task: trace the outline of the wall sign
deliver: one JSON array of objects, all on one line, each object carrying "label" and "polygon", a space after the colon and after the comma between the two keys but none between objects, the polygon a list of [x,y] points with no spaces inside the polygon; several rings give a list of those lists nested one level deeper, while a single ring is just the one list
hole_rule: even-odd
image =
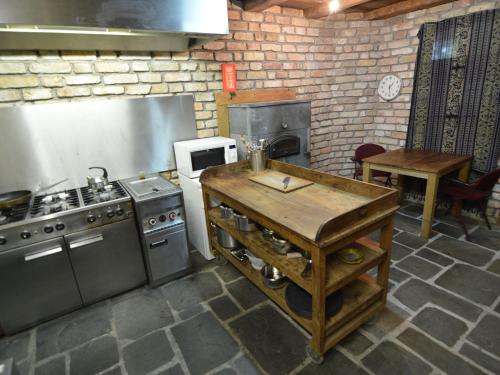
[{"label": "wall sign", "polygon": [[228,92],[234,92],[237,90],[236,71],[236,64],[222,64],[223,91]]}]

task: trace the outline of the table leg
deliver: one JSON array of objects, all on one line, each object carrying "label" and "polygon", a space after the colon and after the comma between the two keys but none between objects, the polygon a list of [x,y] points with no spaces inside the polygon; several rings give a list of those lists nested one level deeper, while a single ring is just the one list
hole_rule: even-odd
[{"label": "table leg", "polygon": [[[471,161],[469,160],[460,168],[458,176],[458,180],[467,183],[468,181],[469,176],[471,167]],[[455,203],[452,209],[452,214],[456,216],[460,215],[462,207],[462,206],[461,202],[456,202],[458,203]]]},{"label": "table leg", "polygon": [[423,216],[423,220],[421,232],[421,236],[425,239],[431,238],[432,230],[432,226],[435,208],[438,186],[439,182],[439,178],[437,174],[429,174],[427,180],[425,198]]},{"label": "table leg", "polygon": [[372,171],[371,167],[370,163],[366,162],[363,162],[363,182],[371,182],[373,170]]},{"label": "table leg", "polygon": [[398,175],[397,182],[397,187],[399,194],[399,199],[400,203],[403,199],[404,197],[404,174],[403,176],[400,172]]},{"label": "table leg", "polygon": [[317,249],[311,253],[313,267],[312,271],[313,281],[314,279],[312,294],[312,333],[311,348],[315,353],[320,354],[324,353],[325,341],[325,332],[326,320],[325,307],[326,295],[325,291],[326,285],[326,256]]},{"label": "table leg", "polygon": [[382,249],[386,250],[387,254],[386,259],[378,266],[377,279],[377,283],[383,287],[385,291],[384,294],[384,302],[386,301],[389,284],[389,277],[391,257],[392,247],[393,233],[393,229],[394,217],[391,217],[390,222],[381,229],[379,244]]}]

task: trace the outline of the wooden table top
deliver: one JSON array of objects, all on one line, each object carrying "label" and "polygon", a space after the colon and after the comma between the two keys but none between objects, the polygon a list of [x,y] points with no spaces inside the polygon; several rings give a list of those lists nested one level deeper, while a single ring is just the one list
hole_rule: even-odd
[{"label": "wooden table top", "polygon": [[471,156],[464,156],[430,151],[416,150],[399,149],[365,158],[362,162],[367,162],[375,164],[424,172],[440,174],[446,173],[455,169],[460,165],[472,158]]},{"label": "wooden table top", "polygon": [[[349,213],[356,214],[357,210],[376,202],[381,199],[391,199],[392,190],[332,175],[326,176],[330,179],[339,182],[329,185],[316,182],[300,189],[286,193],[274,189],[248,179],[257,175],[248,169],[226,168],[208,168],[202,176],[201,180],[204,185],[244,205],[251,210],[262,215],[283,226],[288,228],[308,240],[315,241],[319,232],[332,219],[339,218]],[[384,203],[384,209],[390,209],[392,204]],[[361,219],[361,216],[356,216],[356,220]]]}]

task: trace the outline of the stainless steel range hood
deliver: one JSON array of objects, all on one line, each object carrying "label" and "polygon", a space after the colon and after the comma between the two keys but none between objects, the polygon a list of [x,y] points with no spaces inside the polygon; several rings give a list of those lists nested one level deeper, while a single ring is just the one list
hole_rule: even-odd
[{"label": "stainless steel range hood", "polygon": [[0,0],[0,50],[109,50],[132,51],[184,51],[193,46],[200,45],[229,33],[226,0]]}]

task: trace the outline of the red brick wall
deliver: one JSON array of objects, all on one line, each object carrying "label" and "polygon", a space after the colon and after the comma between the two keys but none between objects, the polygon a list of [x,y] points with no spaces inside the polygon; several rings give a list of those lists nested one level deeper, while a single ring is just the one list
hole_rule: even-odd
[{"label": "red brick wall", "polygon": [[[235,5],[229,5],[230,35],[196,50],[179,53],[124,53],[117,51],[32,51],[0,52],[0,105],[16,105],[28,102],[67,100],[84,100],[90,97],[130,97],[190,93],[194,95],[198,133],[200,137],[217,135],[217,118],[214,93],[222,89],[220,65],[225,62],[237,62],[238,89],[254,89],[280,87],[294,87],[299,97],[312,100],[312,167],[344,175],[351,175],[353,164],[350,160],[355,148],[362,143],[375,142],[393,148],[404,145],[410,105],[414,64],[418,42],[416,34],[421,24],[499,6],[494,0],[460,0],[449,4],[381,21],[361,21],[360,14],[336,15],[323,20],[311,20],[304,18],[300,10],[276,7],[258,13],[244,12]],[[380,79],[389,72],[395,73],[403,79],[402,95],[390,103],[382,101],[375,92]],[[500,185],[490,205],[490,213],[497,214],[500,210]]]}]

